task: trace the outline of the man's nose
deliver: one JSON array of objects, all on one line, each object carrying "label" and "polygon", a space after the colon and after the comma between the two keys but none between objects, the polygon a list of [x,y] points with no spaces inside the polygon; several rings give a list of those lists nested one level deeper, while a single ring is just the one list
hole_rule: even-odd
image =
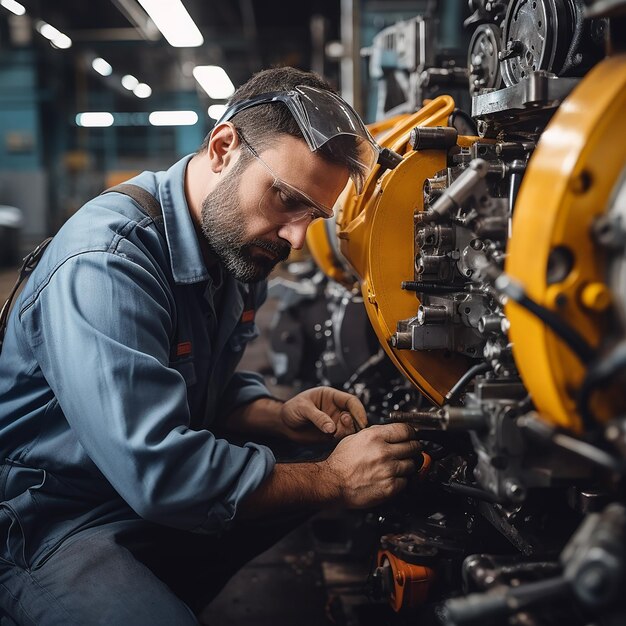
[{"label": "man's nose", "polygon": [[281,225],[277,233],[279,237],[290,243],[292,249],[299,250],[303,247],[306,237],[307,228],[310,223],[310,219],[307,218],[299,221]]}]

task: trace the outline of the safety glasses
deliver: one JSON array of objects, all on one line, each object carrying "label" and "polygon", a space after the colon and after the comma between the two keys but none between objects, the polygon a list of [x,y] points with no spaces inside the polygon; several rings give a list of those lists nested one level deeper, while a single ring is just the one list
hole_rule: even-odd
[{"label": "safety glasses", "polygon": [[[356,187],[357,193],[361,191],[364,183],[378,159],[380,149],[356,112],[340,97],[330,91],[301,85],[290,91],[265,93],[233,103],[225,112],[216,125],[226,122],[245,109],[264,104],[280,101],[286,105],[297,123],[311,151],[317,151],[324,145],[328,151],[338,153],[350,163],[350,175]],[[355,138],[349,149],[330,140],[342,136]]]},{"label": "safety glasses", "polygon": [[240,141],[271,176],[273,180],[270,186],[263,194],[259,201],[259,210],[270,222],[278,224],[284,224],[296,222],[306,219],[312,221],[319,218],[327,219],[333,216],[333,210],[314,200],[309,195],[286,182],[282,180],[266,162],[260,157],[256,151],[240,133],[238,133]]}]

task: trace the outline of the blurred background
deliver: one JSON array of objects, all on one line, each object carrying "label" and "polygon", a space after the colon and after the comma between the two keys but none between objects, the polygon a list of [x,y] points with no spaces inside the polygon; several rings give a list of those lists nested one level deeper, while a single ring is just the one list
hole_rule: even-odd
[{"label": "blurred background", "polygon": [[185,154],[195,151],[220,114],[227,97],[256,71],[272,66],[289,65],[320,72],[371,122],[376,116],[377,90],[369,86],[367,48],[384,26],[436,7],[440,17],[439,48],[465,50],[461,26],[465,3],[458,0],[437,3],[425,1],[303,0],[294,3],[275,0],[168,0],[96,0],[86,3],[63,0],[0,0],[0,207],[0,228],[10,233],[1,240],[0,264],[13,263],[23,251],[54,231],[85,202],[104,189],[146,169],[162,170]]}]

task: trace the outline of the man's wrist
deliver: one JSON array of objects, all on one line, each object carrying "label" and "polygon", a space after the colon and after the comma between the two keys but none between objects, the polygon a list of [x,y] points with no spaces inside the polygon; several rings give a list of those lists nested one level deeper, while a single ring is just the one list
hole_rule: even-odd
[{"label": "man's wrist", "polygon": [[273,471],[257,489],[246,497],[240,505],[239,510],[244,517],[253,517],[281,511],[335,508],[346,505],[340,476],[326,460],[312,463],[279,463],[275,466]]},{"label": "man's wrist", "polygon": [[325,493],[319,495],[328,507],[341,507],[345,505],[345,501],[343,487],[343,479],[330,463],[328,459],[315,463],[319,467],[318,484],[324,489]]}]

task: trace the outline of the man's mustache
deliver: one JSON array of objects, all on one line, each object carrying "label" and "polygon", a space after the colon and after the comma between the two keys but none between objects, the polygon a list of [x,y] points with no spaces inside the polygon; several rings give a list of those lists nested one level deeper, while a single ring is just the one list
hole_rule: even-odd
[{"label": "man's mustache", "polygon": [[276,257],[276,263],[287,259],[291,251],[291,247],[288,243],[284,243],[264,240],[262,239],[255,239],[246,243],[246,247],[250,247],[255,246],[268,251]]}]

